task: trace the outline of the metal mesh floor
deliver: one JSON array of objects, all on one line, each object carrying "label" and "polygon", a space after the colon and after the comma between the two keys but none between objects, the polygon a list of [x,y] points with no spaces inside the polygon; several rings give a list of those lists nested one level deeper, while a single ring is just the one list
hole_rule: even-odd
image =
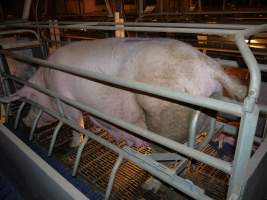
[{"label": "metal mesh floor", "polygon": [[[92,140],[89,140],[84,149],[81,160],[78,172],[78,176],[84,179],[97,190],[104,193],[106,189],[112,168],[116,161],[118,155],[100,144]],[[147,192],[141,189],[141,184],[150,177],[150,174],[146,172],[131,162],[125,160],[120,167],[115,179],[111,197],[112,199],[131,200],[140,199],[144,200],[157,199],[165,200],[170,199],[160,191],[159,193]],[[188,166],[181,174],[181,176],[204,188],[207,194],[215,199],[221,200],[225,198],[227,190],[228,175],[218,170],[204,164],[200,162],[196,162],[193,170],[191,166]],[[60,148],[67,145],[71,138],[71,129],[64,127],[61,130],[57,140],[56,147],[54,151],[57,158],[62,161],[62,163],[72,169],[73,167],[76,155],[76,151],[73,151],[66,153],[66,151],[60,151]],[[54,127],[53,126],[49,128],[37,131],[36,138],[38,143],[47,148],[49,144]],[[91,131],[114,144],[115,144],[115,141],[109,133],[102,129],[98,128]],[[208,144],[202,151],[210,155],[216,156],[216,151]],[[148,147],[140,147],[135,149],[140,152],[145,154],[153,151]],[[126,142],[122,141],[116,146],[122,147],[126,145]],[[191,199],[186,197],[176,199]]]},{"label": "metal mesh floor", "polygon": [[[118,157],[118,155],[105,147],[92,140],[89,140],[83,152],[78,173],[82,177],[99,189],[100,191],[105,192],[108,182],[111,171]],[[111,199],[123,199],[127,200],[132,199],[136,199],[136,196],[139,190],[140,185],[149,177],[149,174],[131,162],[125,160],[120,167],[115,179]],[[71,153],[63,158],[62,162],[71,168],[73,166],[76,155],[76,153]],[[99,130],[94,130],[95,133],[114,144],[116,143],[111,136],[106,132],[102,129],[97,129]],[[150,153],[151,149],[148,147],[142,147],[134,149],[142,153]],[[120,147],[126,146],[126,142],[123,141],[116,145]]]}]

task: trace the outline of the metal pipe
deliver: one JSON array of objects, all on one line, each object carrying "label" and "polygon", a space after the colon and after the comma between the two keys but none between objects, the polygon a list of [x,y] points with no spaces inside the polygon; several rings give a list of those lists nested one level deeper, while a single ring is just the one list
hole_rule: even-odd
[{"label": "metal pipe", "polygon": [[49,68],[54,69],[65,72],[85,78],[89,79],[93,81],[103,83],[108,85],[110,84],[118,86],[125,88],[129,88],[138,91],[146,92],[148,94],[153,94],[157,96],[164,97],[168,99],[173,100],[184,102],[191,104],[195,104],[195,105],[216,110],[237,116],[241,116],[242,112],[242,106],[233,103],[225,102],[218,100],[205,97],[198,96],[197,98],[188,94],[176,91],[163,87],[158,86],[154,86],[147,84],[129,80],[128,81],[112,76],[101,73],[80,69],[78,70],[72,67],[64,65],[54,63],[44,60],[27,56],[20,55],[6,51],[0,49],[0,53],[4,53],[4,54],[20,61],[34,63]]},{"label": "metal pipe", "polygon": [[[227,29],[231,29],[240,30],[244,29],[253,28],[259,26],[259,25],[239,24],[217,24],[197,23],[177,23],[149,22],[125,22],[124,25],[129,26],[135,26],[164,27],[178,27],[197,28],[210,28]],[[59,24],[64,25],[69,25],[67,24],[76,25],[81,25],[79,26],[86,25],[96,25],[94,26],[105,25],[113,26],[116,24],[113,22],[91,22],[73,21],[59,21]],[[44,22],[39,22],[39,24],[47,24],[48,22],[46,21]],[[31,22],[34,23],[36,22]]]},{"label": "metal pipe", "polygon": [[192,115],[191,120],[189,132],[189,137],[188,146],[192,148],[194,148],[195,144],[195,140],[197,132],[197,126],[200,115],[201,112],[197,110],[198,111],[194,111]]},{"label": "metal pipe", "polygon": [[[192,183],[187,181],[180,177],[175,175],[172,170],[151,159],[147,156],[135,151],[125,147],[122,149],[116,146],[102,138],[89,131],[82,128],[77,124],[70,120],[65,118],[61,118],[59,114],[51,110],[47,109],[47,108],[32,101],[28,100],[27,102],[49,114],[53,117],[62,120],[64,124],[68,124],[72,128],[81,133],[82,133],[92,139],[110,149],[116,153],[123,156],[126,159],[133,162],[140,167],[149,172],[153,175],[168,183],[175,188],[180,190],[186,194],[195,198],[200,199],[206,200],[211,199],[206,195],[205,195],[203,191]],[[215,160],[212,162],[222,162],[217,164],[227,163],[227,162],[208,156]]]},{"label": "metal pipe", "polygon": [[244,177],[246,177],[246,171],[250,157],[251,153],[252,146],[256,128],[258,116],[259,114],[259,110],[257,106],[254,106],[252,112],[244,112],[244,116],[241,119],[240,126],[235,154],[233,164],[233,171],[230,179],[228,192],[227,195],[227,199],[233,196],[240,196],[245,183],[244,182]]},{"label": "metal pipe", "polygon": [[255,27],[251,27],[248,29],[243,31],[244,35],[244,37],[248,37],[257,33],[259,33],[267,30],[267,24],[261,24],[263,25],[259,25]]},{"label": "metal pipe", "polygon": [[211,117],[210,125],[208,135],[208,137],[199,145],[198,149],[201,149],[208,144],[211,140],[215,132],[216,124],[216,118]]},{"label": "metal pipe", "polygon": [[112,189],[115,177],[119,169],[120,165],[121,165],[123,160],[123,156],[119,155],[118,159],[116,161],[115,165],[113,166],[111,174],[109,180],[105,195],[105,200],[107,200],[111,197],[110,196]]},{"label": "metal pipe", "polygon": [[90,138],[86,135],[79,147],[78,150],[75,161],[73,170],[72,175],[72,176],[76,176],[78,169],[81,158],[82,152],[89,139]]},{"label": "metal pipe", "polygon": [[29,19],[31,4],[31,0],[25,0],[24,3],[24,5],[22,17],[23,20],[28,20]]},{"label": "metal pipe", "polygon": [[248,95],[254,99],[257,99],[259,95],[260,86],[261,82],[261,76],[257,61],[254,56],[247,44],[246,45],[245,39],[243,34],[239,33],[240,34],[236,34],[235,39],[236,44],[240,52],[246,63],[250,73],[250,79],[249,90]]},{"label": "metal pipe", "polygon": [[29,137],[30,142],[33,138],[34,132],[36,128],[40,118],[43,112],[44,111],[40,110],[39,111],[36,117],[32,126],[31,131]]},{"label": "metal pipe", "polygon": [[40,41],[40,37],[39,36],[35,31],[26,29],[18,29],[20,30],[15,30],[1,31],[0,34],[1,35],[17,34],[22,33],[31,33],[35,36],[38,41]]},{"label": "metal pipe", "polygon": [[113,14],[109,0],[105,0],[106,7],[108,12],[108,17],[113,17]]},{"label": "metal pipe", "polygon": [[54,98],[56,99],[56,103],[58,111],[63,117],[64,115],[64,109],[62,103],[59,98]]},{"label": "metal pipe", "polygon": [[27,102],[23,101],[20,106],[17,113],[14,125],[14,129],[16,129],[18,126],[19,120],[23,109],[26,104],[26,103]]},{"label": "metal pipe", "polygon": [[63,125],[63,122],[60,120],[57,125],[53,133],[51,142],[49,147],[48,156],[50,157],[52,154],[53,150],[56,140],[56,139],[58,135],[59,131]]},{"label": "metal pipe", "polygon": [[[215,29],[209,29],[197,28],[193,29],[185,28],[159,27],[134,27],[118,25],[116,27],[112,26],[93,26],[83,25],[80,27],[77,26],[73,27],[63,25],[59,25],[58,27],[59,29],[80,30],[99,30],[114,31],[120,29],[122,29],[126,31],[145,32],[162,32],[183,33],[195,33],[213,35],[219,35],[223,36],[228,35],[232,35],[236,34],[240,30],[235,30]],[[33,25],[21,25],[15,24],[17,25],[9,25],[9,27],[15,27],[34,28],[38,27],[41,28],[49,28],[49,26],[47,25],[37,25],[39,26]]]},{"label": "metal pipe", "polygon": [[6,114],[5,122],[8,123],[9,119],[10,105],[10,103],[7,103],[6,106],[5,114]]},{"label": "metal pipe", "polygon": [[[8,76],[9,78],[25,85],[33,88],[47,95],[59,98],[65,103],[74,107],[78,109],[83,110],[99,118],[110,122],[110,123],[130,131],[140,136],[167,147],[182,154],[197,160],[199,160],[209,165],[217,168],[227,173],[231,173],[231,164],[229,163],[213,157],[206,154],[193,149],[172,140],[159,135],[153,132],[139,127],[126,122],[120,119],[105,115],[105,114],[101,113],[94,109],[88,106],[71,99],[59,95],[49,90],[36,85],[29,82],[23,81],[13,76]],[[84,133],[83,128],[78,130]]]},{"label": "metal pipe", "polygon": [[144,4],[143,0],[139,0],[139,17],[142,17],[144,13]]}]

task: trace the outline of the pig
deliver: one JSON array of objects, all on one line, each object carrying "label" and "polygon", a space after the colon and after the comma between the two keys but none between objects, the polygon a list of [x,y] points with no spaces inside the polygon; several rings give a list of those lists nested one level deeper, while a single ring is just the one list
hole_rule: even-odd
[{"label": "pig", "polygon": [[[242,85],[235,79],[225,74],[222,68],[216,61],[187,44],[177,40],[160,38],[123,38],[121,39],[111,38],[89,41],[82,41],[72,43],[59,49],[47,59],[51,62],[71,66],[77,70],[84,69],[116,77],[127,80],[132,80],[163,87],[169,88],[175,91],[187,93],[196,96],[209,97],[216,93],[221,93],[224,87],[232,97],[236,99],[243,99],[246,95],[246,87]],[[99,83],[56,70],[40,67],[34,75],[29,81],[36,84],[49,89],[59,94],[92,107],[110,116],[122,119],[128,122],[149,130],[179,142],[184,142],[188,136],[188,126],[191,114],[193,110],[191,108],[153,97],[142,94],[124,90]],[[149,143],[103,121],[94,117],[90,117],[93,123],[97,125],[105,128],[118,140],[125,139],[130,146],[135,146],[148,145]],[[56,110],[56,104],[54,100],[28,87],[24,87],[13,95],[13,96],[30,98],[51,109]],[[81,112],[64,104],[64,110],[66,117],[82,125],[82,116]],[[31,125],[36,116],[37,111],[33,109],[24,120],[27,125]],[[72,147],[79,145],[82,139],[78,133],[73,133]],[[45,115],[39,123],[40,126],[55,120]]]}]

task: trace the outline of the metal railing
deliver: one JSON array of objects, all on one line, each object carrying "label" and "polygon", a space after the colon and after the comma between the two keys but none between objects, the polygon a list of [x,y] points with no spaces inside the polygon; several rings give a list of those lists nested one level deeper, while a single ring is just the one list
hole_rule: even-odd
[{"label": "metal railing", "polygon": [[[0,53],[20,61],[38,64],[45,67],[62,71],[98,82],[104,84],[120,86],[124,89],[132,89],[137,92],[143,92],[176,101],[177,103],[183,102],[235,115],[241,117],[240,129],[239,129],[237,145],[233,163],[226,162],[205,154],[184,145],[158,135],[152,132],[138,127],[121,120],[103,114],[85,105],[62,96],[57,95],[53,92],[39,86],[18,79],[12,76],[6,77],[26,85],[57,99],[62,102],[88,112],[93,115],[148,139],[176,151],[177,152],[217,168],[231,175],[227,197],[230,199],[235,199],[241,196],[244,183],[243,178],[246,172],[246,168],[249,160],[253,142],[259,111],[256,101],[259,95],[260,81],[260,71],[256,60],[245,41],[245,37],[267,30],[267,24],[257,26],[235,25],[235,29],[232,25],[223,25],[219,28],[220,25],[200,25],[202,29],[198,29],[196,24],[189,25],[181,24],[176,24],[171,27],[134,26],[113,27],[112,25],[104,25],[100,23],[84,23],[86,24],[59,25],[58,28],[66,29],[101,30],[113,30],[122,29],[130,31],[168,32],[189,33],[201,33],[222,35],[231,35],[235,36],[235,42],[250,71],[250,81],[249,92],[243,104],[241,105],[203,97],[197,98],[187,94],[174,91],[162,87],[158,87],[134,81],[130,81],[119,79],[115,77],[86,70],[76,70],[68,66],[52,63],[48,61],[16,54],[1,50]],[[38,116],[46,112],[60,120],[54,135],[49,153],[51,154],[53,149],[53,142],[55,141],[57,132],[64,122],[85,135],[85,140],[79,148],[74,168],[74,174],[76,174],[81,153],[84,146],[89,137],[95,140],[118,153],[119,157],[113,169],[106,195],[109,196],[113,181],[114,176],[123,158],[131,160],[152,174],[192,197],[198,199],[209,199],[200,189],[193,184],[188,182],[180,177],[175,175],[162,165],[160,169],[158,163],[144,155],[140,155],[132,150],[120,149],[95,135],[79,127],[63,117],[59,114],[49,110],[33,102],[25,101],[34,105],[41,109]],[[35,28],[35,24],[28,24],[25,28]],[[38,118],[34,123],[31,135],[34,133],[34,128],[38,122]],[[39,28],[50,28],[46,25],[40,25]],[[18,112],[16,126],[21,112]],[[20,27],[20,25],[12,25],[12,27]],[[3,98],[0,101],[5,102]],[[21,110],[24,106],[22,103]]]}]

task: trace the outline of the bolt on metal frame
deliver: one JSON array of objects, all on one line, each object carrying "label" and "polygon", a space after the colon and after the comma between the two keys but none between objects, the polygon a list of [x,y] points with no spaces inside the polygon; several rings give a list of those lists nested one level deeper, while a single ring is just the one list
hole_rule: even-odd
[{"label": "bolt on metal frame", "polygon": [[[208,98],[202,98],[195,99],[190,95],[171,91],[165,88],[157,87],[146,84],[118,79],[117,78],[84,70],[78,72],[70,67],[51,63],[43,60],[25,56],[21,56],[4,51],[0,51],[1,53],[21,61],[35,63],[50,68],[63,71],[69,73],[98,82],[106,84],[111,83],[124,88],[130,88],[136,91],[141,91],[159,96],[163,96],[173,100],[184,102],[227,113],[241,117],[241,122],[238,137],[236,151],[233,163],[229,163],[204,154],[186,146],[165,138],[154,133],[135,126],[118,119],[113,119],[100,113],[93,109],[67,98],[58,96],[52,92],[38,86],[20,80],[11,76],[6,77],[29,86],[53,97],[61,99],[64,103],[89,112],[95,116],[117,125],[165,146],[182,154],[203,162],[219,169],[231,175],[227,197],[231,199],[241,198],[244,185],[243,177],[245,176],[247,166],[250,156],[259,110],[256,100],[258,98],[261,79],[257,61],[245,41],[245,37],[267,30],[267,24],[255,26],[241,27],[235,29],[226,25],[222,28],[218,26],[210,26],[208,25],[204,28],[198,29],[196,24],[191,27],[189,23],[186,28],[182,25],[180,29],[176,23],[175,27],[156,27],[130,26],[124,25],[123,29],[130,31],[168,32],[191,33],[201,33],[223,35],[233,35],[235,38],[235,42],[250,71],[250,85],[248,95],[242,105],[230,103]],[[195,195],[200,193],[196,189],[189,191],[180,177],[176,180],[184,184],[175,183],[166,176],[161,174],[158,168],[153,167],[141,166],[146,170],[196,199],[202,198]],[[122,27],[116,27],[101,25],[94,25],[78,24],[74,26],[64,25],[59,25],[59,28],[66,29],[101,30],[115,30]],[[128,152],[127,156],[121,153],[121,150],[115,148],[109,143],[104,145],[128,159],[134,161],[140,166],[140,159],[145,155],[140,155],[134,159],[136,153]],[[59,118],[66,124],[67,120],[59,114]],[[89,137],[98,140],[95,135],[84,134]],[[35,25],[27,25],[26,28],[35,28]],[[47,25],[40,25],[39,28],[47,28]],[[84,129],[78,128],[80,132],[84,132]],[[47,112],[46,108],[41,109]],[[18,27],[21,25],[11,25]],[[205,194],[203,197],[208,198]]]}]

